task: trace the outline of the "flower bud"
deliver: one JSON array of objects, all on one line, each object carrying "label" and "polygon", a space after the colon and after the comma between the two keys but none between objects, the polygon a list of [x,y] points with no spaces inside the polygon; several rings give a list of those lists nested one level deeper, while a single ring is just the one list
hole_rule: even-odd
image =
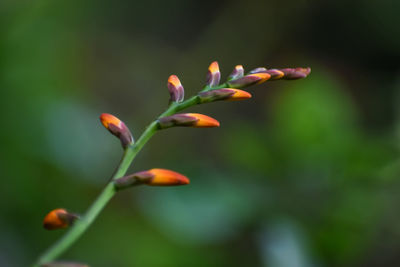
[{"label": "flower bud", "polygon": [[220,89],[212,90],[201,92],[197,95],[200,99],[200,103],[204,103],[222,100],[231,101],[242,100],[246,99],[251,98],[251,94],[245,91],[237,89],[227,88],[224,88]]},{"label": "flower bud", "polygon": [[168,186],[185,185],[190,183],[189,179],[183,175],[173,171],[165,169],[154,168],[149,170],[145,171],[138,172],[115,180],[114,183],[115,188],[118,190],[124,189],[133,186],[143,184],[153,186]]},{"label": "flower bud", "polygon": [[269,69],[264,72],[267,73],[271,75],[270,81],[271,80],[276,80],[281,79],[284,75],[285,74],[281,71],[277,69]]},{"label": "flower bud", "polygon": [[265,73],[267,70],[267,69],[263,67],[259,67],[255,69],[254,69],[249,72],[249,74],[253,74],[263,72]]},{"label": "flower bud", "polygon": [[165,117],[158,119],[158,125],[160,129],[163,129],[176,126],[180,126],[200,128],[217,127],[220,125],[218,121],[208,116],[196,113],[184,113],[182,114],[177,114]]},{"label": "flower bud", "polygon": [[228,79],[229,80],[237,79],[243,77],[244,73],[244,70],[242,65],[237,65],[229,76]]},{"label": "flower bud", "polygon": [[171,75],[168,79],[168,84],[167,84],[170,95],[170,102],[182,102],[184,99],[184,89],[179,79],[176,75]]},{"label": "flower bud", "polygon": [[216,86],[219,85],[220,79],[221,74],[220,73],[219,66],[217,61],[215,61],[211,63],[208,69],[208,71],[206,81],[207,86],[211,87],[211,88]]},{"label": "flower bud", "polygon": [[45,217],[43,221],[43,223],[44,229],[51,230],[66,228],[71,225],[72,225],[75,220],[78,219],[78,215],[67,212],[65,209],[57,209],[50,211]]},{"label": "flower bud", "polygon": [[129,145],[133,144],[134,141],[131,133],[126,125],[120,120],[116,117],[110,114],[104,113],[100,115],[100,118],[101,122],[105,128],[109,130],[109,132],[119,138],[123,147],[124,148],[125,148]]},{"label": "flower bud", "polygon": [[51,263],[46,263],[41,265],[41,267],[88,267],[90,266],[85,264],[74,262],[49,262]]},{"label": "flower bud", "polygon": [[299,79],[307,77],[310,73],[311,72],[311,68],[307,67],[308,68],[302,68],[298,67],[300,68],[289,68],[279,69],[280,71],[284,73],[284,75],[282,78],[282,79],[287,80],[292,80]]},{"label": "flower bud", "polygon": [[250,74],[240,78],[229,81],[228,82],[229,87],[238,88],[246,87],[251,85],[258,84],[262,83],[268,80],[271,76],[270,74],[266,73],[256,73],[254,74]]}]

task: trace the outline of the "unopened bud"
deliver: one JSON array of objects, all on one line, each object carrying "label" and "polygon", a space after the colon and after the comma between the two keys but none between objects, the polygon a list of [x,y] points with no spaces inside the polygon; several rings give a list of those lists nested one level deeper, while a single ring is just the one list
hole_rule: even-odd
[{"label": "unopened bud", "polygon": [[256,84],[259,84],[264,82],[268,80],[271,76],[270,74],[266,73],[257,73],[253,74],[250,74],[240,78],[234,80],[228,81],[228,85],[231,87],[236,88],[241,88]]},{"label": "unopened bud", "polygon": [[182,102],[184,99],[184,89],[179,79],[176,75],[171,75],[168,79],[168,84],[167,84],[170,95],[170,102]]},{"label": "unopened bud", "polygon": [[206,80],[206,82],[207,86],[211,87],[211,88],[216,86],[219,85],[220,79],[221,74],[220,73],[219,66],[217,61],[215,61],[211,63],[208,69]]},{"label": "unopened bud", "polygon": [[251,74],[263,72],[266,72],[267,70],[267,69],[263,67],[259,67],[257,68],[252,70],[248,73]]},{"label": "unopened bud", "polygon": [[228,79],[228,80],[232,80],[237,79],[243,77],[244,73],[244,70],[242,65],[237,65],[229,76]]},{"label": "unopened bud", "polygon": [[270,81],[271,80],[276,80],[281,79],[284,75],[285,74],[281,71],[277,69],[269,69],[264,72],[267,73],[271,75]]},{"label": "unopened bud", "polygon": [[131,133],[127,126],[126,127],[125,123],[120,120],[116,117],[110,114],[104,113],[100,115],[100,118],[101,122],[106,129],[111,133],[120,139],[122,146],[125,148],[129,145],[133,144],[134,141]]},{"label": "unopened bud", "polygon": [[292,80],[299,79],[307,77],[310,73],[311,72],[311,68],[307,67],[308,68],[289,68],[279,69],[280,71],[284,73],[284,75],[282,78],[282,79],[287,80]]},{"label": "unopened bud", "polygon": [[190,183],[189,179],[183,175],[179,173],[170,170],[154,168],[149,170],[145,171],[138,172],[115,180],[114,183],[115,188],[118,190],[124,189],[133,186],[143,184],[153,186],[170,186],[185,185]]},{"label": "unopened bud", "polygon": [[51,263],[46,263],[41,265],[41,267],[89,267],[89,265],[75,262],[49,262]]},{"label": "unopened bud", "polygon": [[222,100],[231,101],[243,100],[246,99],[251,98],[251,94],[245,91],[237,89],[229,88],[224,88],[220,89],[212,90],[202,92],[198,94],[201,103],[205,103],[210,102]]},{"label": "unopened bud", "polygon": [[181,114],[176,114],[158,119],[158,125],[160,129],[163,129],[171,127],[178,126],[191,127],[200,128],[219,127],[219,124],[220,125],[218,121],[208,116],[202,114],[194,113],[183,113]]},{"label": "unopened bud", "polygon": [[78,215],[67,212],[65,209],[56,209],[51,211],[45,216],[43,222],[44,229],[51,230],[66,228],[74,223],[75,220],[78,219]]}]

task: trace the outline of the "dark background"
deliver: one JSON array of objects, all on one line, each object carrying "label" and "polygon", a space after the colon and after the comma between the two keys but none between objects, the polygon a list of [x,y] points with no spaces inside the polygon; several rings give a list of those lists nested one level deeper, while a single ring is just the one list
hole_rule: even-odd
[{"label": "dark background", "polygon": [[112,113],[125,121],[137,139],[147,124],[165,109],[168,101],[167,79],[172,73],[179,76],[189,97],[203,87],[208,64],[217,59],[224,79],[236,64],[243,64],[246,70],[261,66],[272,68],[310,66],[313,73],[305,80],[269,82],[250,88],[253,98],[242,102],[220,102],[195,107],[190,110],[213,116],[222,123],[218,129],[171,129],[158,133],[146,146],[132,165],[130,173],[156,167],[172,169],[191,177],[190,186],[171,188],[139,187],[118,194],[88,231],[61,259],[86,262],[95,267],[166,266],[244,266],[293,267],[344,266],[400,266],[400,180],[399,121],[400,1],[390,0],[321,1],[313,0],[267,1],[161,1],[1,0],[0,5],[0,90],[1,94],[0,169],[2,184],[0,191],[0,266],[29,266],[40,253],[59,238],[64,231],[48,232],[42,228],[42,219],[49,210],[60,207],[82,214],[105,185],[121,157],[120,144],[99,124],[98,115],[104,112]]}]

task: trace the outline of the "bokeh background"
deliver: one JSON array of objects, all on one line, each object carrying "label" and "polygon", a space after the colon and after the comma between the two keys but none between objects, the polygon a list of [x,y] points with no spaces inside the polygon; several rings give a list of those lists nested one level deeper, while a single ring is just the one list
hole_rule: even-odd
[{"label": "bokeh background", "polygon": [[131,168],[131,172],[157,167],[172,169],[185,174],[192,180],[190,186],[171,188],[135,188],[118,194],[88,231],[61,259],[85,262],[95,267],[170,266],[240,266],[297,267],[354,266],[400,266],[400,122],[399,118],[400,86],[400,38],[399,23],[400,1],[390,0],[320,1],[314,0],[264,1],[191,1],[179,0],[161,1],[1,0],[0,5],[0,88],[1,96],[0,167],[2,182],[0,189],[0,266],[29,266],[39,254],[62,235],[63,231],[47,232],[42,227],[42,219],[49,210],[61,207],[80,213],[84,212],[108,180],[121,156],[120,143],[99,124],[98,115],[104,112],[115,114],[126,122],[137,138],[149,122],[166,108],[169,96],[166,86],[167,77],[173,73],[180,77],[188,97],[203,87],[208,64],[215,59],[219,62],[223,78],[228,75],[236,64],[243,64],[246,70],[262,66],[270,68],[310,66],[313,73],[305,80],[268,82],[248,89],[254,95],[251,100],[232,103],[219,102],[195,107],[190,110],[213,116],[222,123],[219,129],[171,129],[158,133],[141,152]]}]

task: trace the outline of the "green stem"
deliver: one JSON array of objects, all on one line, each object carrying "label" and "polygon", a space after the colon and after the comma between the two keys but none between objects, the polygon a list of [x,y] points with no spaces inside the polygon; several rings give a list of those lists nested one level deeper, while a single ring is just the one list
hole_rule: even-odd
[{"label": "green stem", "polygon": [[[54,260],[70,247],[89,227],[94,221],[105,206],[109,202],[116,192],[112,181],[110,181],[103,190],[87,211],[61,239],[52,246],[38,259],[37,263],[32,266],[35,267],[40,267],[42,264],[50,262]],[[112,178],[112,180],[119,178],[125,175],[135,157],[150,138],[154,135],[157,130],[157,119],[149,125],[134,145],[127,147],[120,163],[115,173]],[[159,118],[174,114],[179,111],[199,103],[199,99],[196,95],[181,103],[172,103],[166,111],[159,116]],[[226,84],[223,84],[213,89],[223,88]],[[208,89],[207,86],[203,91]]]}]

